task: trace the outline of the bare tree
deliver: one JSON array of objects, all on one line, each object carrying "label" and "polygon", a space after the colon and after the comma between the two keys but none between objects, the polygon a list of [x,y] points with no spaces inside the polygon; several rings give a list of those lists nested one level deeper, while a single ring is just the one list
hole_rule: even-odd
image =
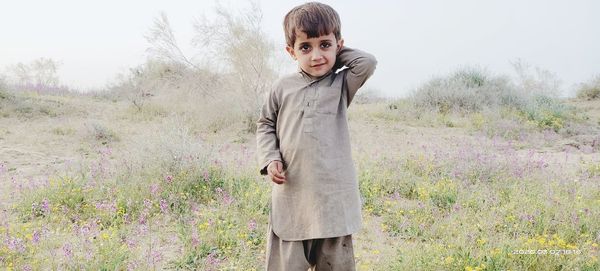
[{"label": "bare tree", "polygon": [[119,75],[116,84],[110,87],[110,89],[119,95],[123,95],[140,111],[142,111],[144,106],[149,98],[155,95],[154,93],[158,90],[163,88],[169,83],[164,80],[166,73],[170,72],[170,66],[163,62],[150,60],[143,64],[133,68],[130,68],[128,73]]},{"label": "bare tree", "polygon": [[560,89],[561,83],[557,78],[555,74],[549,71],[536,66],[534,67],[520,59],[516,60],[518,61],[510,62],[517,75],[517,82],[521,90],[532,95],[538,95],[551,97],[555,98],[559,96],[561,91]]},{"label": "bare tree", "polygon": [[54,88],[59,85],[59,79],[57,73],[60,63],[57,62],[49,58],[40,58],[33,61],[30,65],[31,69],[32,69],[35,82],[35,85],[40,86],[44,86]]},{"label": "bare tree", "polygon": [[17,63],[19,64],[14,65],[11,70],[16,79],[17,84],[24,85],[25,85],[29,84],[32,80],[31,72],[29,66],[22,63]]},{"label": "bare tree", "polygon": [[56,89],[59,85],[59,78],[57,74],[60,63],[50,58],[42,58],[44,57],[36,59],[29,64],[19,63],[13,66],[8,69],[12,74],[14,78],[14,83],[23,87],[35,87],[39,89]]},{"label": "bare tree", "polygon": [[214,61],[224,65],[223,72],[230,75],[231,88],[238,106],[244,109],[248,132],[255,132],[255,121],[258,117],[263,95],[269,85],[273,80],[276,74],[271,65],[271,61],[274,56],[274,46],[267,36],[262,30],[261,26],[262,18],[262,12],[256,2],[250,2],[250,9],[243,11],[239,14],[235,14],[222,6],[216,8],[217,17],[214,21],[210,21],[203,17],[195,22],[194,27],[196,34],[193,40],[193,44],[209,55],[215,57]]},{"label": "bare tree", "polygon": [[[249,132],[254,132],[264,92],[273,80],[276,74],[273,68],[274,47],[261,28],[262,12],[256,2],[250,2],[250,8],[239,12],[229,10],[220,5],[215,8],[216,18],[210,21],[204,16],[194,22],[195,35],[191,43],[198,53],[191,58],[184,54],[176,40],[173,30],[165,13],[156,18],[149,32],[145,37],[150,44],[148,51],[154,59],[174,68],[174,72],[167,79],[161,75],[141,75],[150,72],[146,69],[142,69],[133,82],[128,82],[128,88],[137,93],[133,102],[136,107],[141,108],[144,102],[143,93],[139,91],[142,81],[156,82],[155,78],[160,78],[161,86],[170,92],[166,97],[181,105],[196,101],[190,109],[198,112],[202,110],[202,118],[216,122],[231,123],[232,120],[239,120],[242,113]],[[219,108],[220,115],[211,113],[213,107]],[[176,101],[177,97],[185,97],[186,100]],[[227,113],[223,115],[223,109],[228,109]]]},{"label": "bare tree", "polygon": [[195,69],[199,69],[198,66],[188,59],[182,51],[177,43],[176,39],[166,14],[162,11],[159,17],[155,18],[154,23],[149,32],[145,37],[148,42],[153,46],[147,50],[153,55],[164,61],[178,63],[184,63],[190,67]]}]

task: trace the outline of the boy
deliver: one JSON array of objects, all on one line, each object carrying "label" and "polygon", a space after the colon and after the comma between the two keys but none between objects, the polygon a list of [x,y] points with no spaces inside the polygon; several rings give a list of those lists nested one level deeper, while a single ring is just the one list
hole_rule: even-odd
[{"label": "boy", "polygon": [[[298,72],[279,79],[269,92],[257,123],[257,149],[261,175],[268,175],[273,184],[272,191],[266,266],[267,270],[306,270],[310,268],[318,270],[355,270],[351,233],[356,233],[361,226],[361,205],[357,178],[352,158],[346,112],[356,92],[374,72],[376,61],[372,55],[342,46],[344,41],[341,37],[339,16],[329,5],[312,2],[295,7],[285,16],[284,25],[288,53],[298,64]],[[336,73],[343,65],[348,68]]]}]

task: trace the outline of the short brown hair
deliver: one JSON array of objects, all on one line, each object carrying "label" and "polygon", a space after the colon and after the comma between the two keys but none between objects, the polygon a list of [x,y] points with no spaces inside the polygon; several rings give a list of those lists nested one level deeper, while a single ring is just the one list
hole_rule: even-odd
[{"label": "short brown hair", "polygon": [[341,25],[339,15],[333,8],[328,5],[317,2],[309,2],[302,5],[295,7],[286,14],[283,24],[286,38],[286,42],[288,46],[293,47],[296,39],[296,31],[300,31],[305,32],[308,38],[313,38],[334,33],[337,40],[341,39]]}]

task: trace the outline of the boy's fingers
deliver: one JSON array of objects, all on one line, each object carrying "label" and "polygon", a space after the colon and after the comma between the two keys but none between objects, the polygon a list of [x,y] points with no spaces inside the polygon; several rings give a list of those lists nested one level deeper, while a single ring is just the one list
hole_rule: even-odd
[{"label": "boy's fingers", "polygon": [[276,183],[279,184],[281,184],[285,182],[285,179],[274,175],[271,175],[271,180]]},{"label": "boy's fingers", "polygon": [[285,180],[285,176],[279,172],[275,170],[271,171],[272,176],[279,178],[277,179],[281,179]]},{"label": "boy's fingers", "polygon": [[271,179],[274,182],[280,184],[286,181],[285,176],[284,176],[278,172],[274,169],[273,169],[269,171]]},{"label": "boy's fingers", "polygon": [[283,165],[284,164],[280,163],[278,165],[278,170],[283,179],[286,179],[285,173],[283,169]]},{"label": "boy's fingers", "polygon": [[271,180],[275,183],[277,184],[281,184],[285,183],[285,180],[274,177],[273,176]]},{"label": "boy's fingers", "polygon": [[277,161],[275,161],[274,168],[271,169],[272,174],[280,178],[284,178],[285,180],[285,177],[283,173],[283,165],[281,162]]},{"label": "boy's fingers", "polygon": [[282,169],[283,165],[282,163],[278,161],[274,161],[272,165],[269,165],[268,170],[269,176],[274,183],[279,184],[283,184],[286,180],[286,178],[282,172],[284,170]]}]

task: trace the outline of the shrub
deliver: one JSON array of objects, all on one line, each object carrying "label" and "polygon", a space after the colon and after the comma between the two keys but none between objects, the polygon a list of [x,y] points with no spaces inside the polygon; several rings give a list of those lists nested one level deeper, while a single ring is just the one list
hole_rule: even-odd
[{"label": "shrub", "polygon": [[477,68],[465,67],[445,77],[437,77],[427,82],[416,90],[410,98],[418,107],[433,109],[441,113],[449,113],[454,111],[471,112],[476,112],[480,111],[485,107],[496,107],[502,105],[518,105],[522,103],[522,98],[518,97],[516,93],[515,88],[507,77],[499,76],[492,76],[484,70]]},{"label": "shrub", "polygon": [[[477,129],[492,129],[492,136],[500,132],[512,139],[516,136],[513,132],[521,133],[523,126],[541,130],[551,130],[558,132],[581,120],[576,113],[575,108],[565,105],[558,97],[560,82],[554,78],[554,74],[539,68],[531,69],[529,65],[518,62],[512,64],[517,74],[516,79],[505,76],[493,76],[479,68],[463,68],[447,76],[435,78],[426,83],[415,91],[410,99],[415,106],[432,112],[436,111],[444,115],[451,113],[473,113],[482,114],[473,119],[472,124]],[[505,124],[486,123],[494,118],[488,113],[498,116],[498,112],[514,112],[516,126],[510,131],[497,131],[502,125],[512,124],[502,119],[498,120]],[[446,126],[454,126],[452,122],[443,121]],[[446,119],[442,116],[442,120]]]},{"label": "shrub", "polygon": [[432,202],[434,206],[444,209],[449,209],[457,200],[458,193],[456,185],[451,179],[441,179],[431,186],[431,190],[429,193],[429,197]]},{"label": "shrub", "polygon": [[217,7],[217,19],[211,22],[205,18],[196,22],[194,26],[196,35],[193,41],[196,46],[200,47],[203,51],[214,52],[210,54],[219,57],[211,61],[225,64],[222,73],[226,83],[223,90],[231,106],[238,107],[241,112],[247,132],[252,133],[256,132],[256,120],[258,119],[264,95],[275,78],[277,72],[273,69],[274,53],[274,45],[261,28],[262,12],[256,3],[251,3],[251,7],[240,14],[235,14],[221,6]]},{"label": "shrub", "polygon": [[166,14],[161,14],[155,21],[146,37],[150,45],[151,58],[143,65],[131,70],[129,74],[122,75],[118,83],[111,87],[115,95],[128,98],[137,112],[143,112],[146,107],[158,104],[166,111],[182,115],[193,115],[196,126],[204,130],[215,132],[239,124],[244,125],[243,130],[250,133],[254,133],[264,94],[275,77],[276,73],[273,67],[274,48],[272,43],[261,29],[262,14],[258,6],[254,5],[250,9],[236,14],[219,6],[216,11],[217,17],[212,21],[205,18],[194,22],[195,36],[192,43],[202,55],[191,57],[185,54],[178,45]]},{"label": "shrub", "polygon": [[10,96],[8,92],[4,89],[2,85],[0,85],[0,102],[4,102],[6,100],[10,98]]},{"label": "shrub", "polygon": [[521,114],[528,120],[533,122],[542,129],[551,129],[557,132],[564,127],[565,123],[570,117],[570,107],[569,107],[555,99],[545,96],[535,96],[528,105],[520,110]]},{"label": "shrub", "polygon": [[434,78],[415,90],[411,98],[416,105],[426,108],[434,109],[441,113],[446,113],[458,111],[465,112],[479,112],[484,108],[510,107],[521,110],[542,103],[554,102],[559,93],[560,82],[555,78],[554,74],[536,67],[533,71],[530,66],[520,61],[512,63],[517,74],[516,78],[498,75],[492,75],[482,68],[476,67],[464,67],[446,76]]},{"label": "shrub", "polygon": [[99,142],[103,145],[104,145],[117,141],[119,141],[119,138],[116,133],[109,128],[101,124],[97,123],[92,123],[90,128],[90,132],[93,138]]},{"label": "shrub", "polygon": [[600,99],[600,75],[598,75],[595,77],[589,82],[581,84],[576,94],[577,98],[581,99],[590,100],[595,100]]},{"label": "shrub", "polygon": [[6,93],[7,87],[6,80],[4,75],[0,74],[0,99],[4,99],[6,94],[5,91]]},{"label": "shrub", "polygon": [[128,74],[122,74],[117,77],[117,82],[109,87],[109,91],[115,96],[120,99],[128,99],[138,111],[142,111],[149,100],[161,90],[174,88],[172,83],[175,79],[181,77],[177,74],[180,73],[182,68],[175,65],[160,61],[152,60],[148,60],[147,62],[134,68],[131,68]]},{"label": "shrub", "polygon": [[2,92],[0,89],[0,114],[6,117],[11,116],[15,116],[22,119],[34,119],[42,117],[56,117],[60,116],[84,113],[67,100],[60,97],[40,95],[34,92],[28,91],[10,91]]}]

